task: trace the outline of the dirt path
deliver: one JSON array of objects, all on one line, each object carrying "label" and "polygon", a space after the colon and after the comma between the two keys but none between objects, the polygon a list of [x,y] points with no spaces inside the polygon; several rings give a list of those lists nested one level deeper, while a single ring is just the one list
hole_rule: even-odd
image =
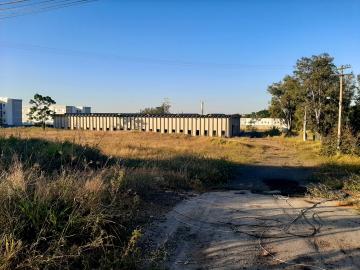
[{"label": "dirt path", "polygon": [[[229,188],[234,190],[205,193],[191,197],[180,203],[164,217],[163,221],[157,222],[150,228],[146,235],[152,244],[152,248],[157,250],[158,268],[173,269],[360,269],[360,219],[358,213],[349,208],[339,207],[335,201],[326,202],[310,201],[303,197],[295,196],[302,193],[308,178],[311,174],[312,168],[307,167],[293,157],[273,144],[264,152],[265,162],[260,162],[255,165],[239,167],[236,178],[231,182]],[[294,196],[289,198],[287,194]]]}]

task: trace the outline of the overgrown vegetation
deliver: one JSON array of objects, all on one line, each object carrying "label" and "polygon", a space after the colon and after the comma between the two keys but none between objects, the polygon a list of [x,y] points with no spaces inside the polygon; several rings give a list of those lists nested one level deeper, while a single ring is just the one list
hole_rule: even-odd
[{"label": "overgrown vegetation", "polygon": [[316,174],[314,176],[314,183],[308,187],[308,194],[313,197],[333,199],[339,199],[342,205],[352,205],[360,207],[360,157],[352,155],[344,155],[332,155],[322,159],[324,160]]},{"label": "overgrown vegetation", "polygon": [[[97,269],[136,269],[144,259],[138,243],[146,224],[152,220],[151,216],[163,213],[177,201],[184,190],[204,191],[223,184],[230,178],[233,164],[266,164],[276,156],[290,156],[288,167],[300,163],[304,166],[322,167],[318,179],[328,179],[328,182],[321,182],[331,190],[340,189],[356,190],[357,180],[346,182],[350,175],[359,174],[360,159],[349,156],[335,156],[325,157],[319,155],[321,147],[319,142],[310,142],[304,143],[295,138],[269,137],[261,139],[241,138],[226,139],[137,132],[91,132],[48,129],[44,131],[39,128],[14,128],[0,130],[0,202],[3,206],[0,210],[0,263],[3,269],[31,268],[36,269]],[[284,159],[279,159],[279,166],[283,164]],[[335,183],[330,179],[342,179]],[[276,130],[270,132],[278,134]]]},{"label": "overgrown vegetation", "polygon": [[[298,60],[292,75],[285,76],[283,80],[268,87],[268,91],[272,96],[270,110],[272,117],[278,117],[283,118],[289,131],[294,129],[299,131],[310,132],[317,138],[324,142],[323,148],[327,154],[334,153],[331,140],[335,140],[334,135],[337,129],[338,122],[339,92],[340,83],[338,78],[341,72],[339,71],[334,63],[334,58],[327,54],[321,54],[308,57],[304,57]],[[347,154],[349,151],[347,147],[350,139],[355,141],[358,136],[360,128],[359,123],[360,109],[359,96],[359,76],[357,81],[353,73],[344,77],[343,88],[344,88],[342,108],[342,115],[344,135],[340,149],[340,153]],[[355,104],[351,101],[356,99]],[[354,138],[349,138],[351,134]]]},{"label": "overgrown vegetation", "polygon": [[142,234],[141,228],[154,212],[160,213],[173,199],[166,197],[166,190],[203,189],[223,183],[229,178],[231,164],[224,159],[215,159],[197,154],[181,154],[155,158],[111,157],[101,153],[99,149],[86,144],[81,145],[66,139],[55,141],[32,138],[25,138],[11,135],[0,137],[1,158],[0,163],[0,252],[0,269],[125,269],[135,269],[141,258],[138,242]]}]

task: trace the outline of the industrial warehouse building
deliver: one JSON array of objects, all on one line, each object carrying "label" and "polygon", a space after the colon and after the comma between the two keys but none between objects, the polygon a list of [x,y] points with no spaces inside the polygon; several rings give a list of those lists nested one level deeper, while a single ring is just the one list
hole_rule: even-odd
[{"label": "industrial warehouse building", "polygon": [[170,114],[160,115],[112,113],[94,113],[92,114],[57,114],[54,118],[54,127],[64,129],[76,129],[87,130],[108,131],[135,130],[147,132],[169,133],[184,134],[195,136],[226,137],[238,136],[240,133],[240,115],[210,114],[206,115],[192,114]]}]

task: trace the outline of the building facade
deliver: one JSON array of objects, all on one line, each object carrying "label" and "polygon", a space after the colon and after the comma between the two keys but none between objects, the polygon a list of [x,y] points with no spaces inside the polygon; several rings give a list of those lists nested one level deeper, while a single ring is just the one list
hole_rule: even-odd
[{"label": "building facade", "polygon": [[276,118],[244,118],[242,117],[240,121],[240,122],[242,129],[256,128],[262,130],[270,129],[274,127],[280,129],[285,129],[287,128],[283,120],[284,119]]},{"label": "building facade", "polygon": [[20,99],[16,99],[4,97],[0,97],[0,126],[21,126],[22,124],[22,100]]},{"label": "building facade", "polygon": [[146,132],[168,133],[185,134],[195,136],[228,137],[238,136],[240,133],[240,115],[211,114],[207,115],[189,114],[171,114],[159,115],[137,114],[95,113],[93,114],[57,114],[54,118],[54,127],[62,129],[78,129],[85,130],[108,131],[135,130]]},{"label": "building facade", "polygon": [[[68,114],[66,113],[79,114],[85,113],[87,114],[91,113],[91,107],[85,106],[76,106],[64,105],[60,105],[54,104],[56,105],[51,105],[50,108],[55,114]],[[29,118],[28,114],[29,114],[31,106],[24,106],[22,110],[22,114],[23,122],[24,125],[32,125],[33,123]],[[49,125],[53,125],[53,120],[50,120],[46,122]]]}]

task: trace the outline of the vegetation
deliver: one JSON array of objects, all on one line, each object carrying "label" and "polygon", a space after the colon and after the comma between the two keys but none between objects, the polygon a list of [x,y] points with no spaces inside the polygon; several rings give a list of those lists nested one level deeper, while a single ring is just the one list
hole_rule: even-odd
[{"label": "vegetation", "polygon": [[153,108],[146,108],[140,111],[140,113],[147,114],[159,114],[157,115],[165,114],[169,114],[170,112],[171,105],[169,101],[165,99],[160,106]]},{"label": "vegetation", "polygon": [[296,108],[297,103],[298,105],[298,94],[300,87],[299,82],[295,79],[287,75],[282,82],[276,83],[268,87],[268,91],[272,96],[270,108],[271,116],[279,118],[284,119],[288,132],[291,133],[294,123],[293,125]]},{"label": "vegetation", "polygon": [[[166,191],[173,190],[178,191],[192,189],[203,190],[226,182],[230,175],[231,162],[221,158],[216,159],[199,153],[181,150],[169,152],[155,146],[147,148],[141,144],[141,140],[135,141],[130,133],[114,141],[114,137],[100,141],[104,134],[81,133],[45,131],[36,128],[3,130],[0,140],[1,157],[0,162],[0,202],[3,206],[0,210],[0,269],[96,269],[135,269],[141,258],[138,242],[142,234],[140,228],[147,223],[152,215],[159,214],[172,204],[174,199]],[[49,140],[42,139],[45,135]],[[116,148],[112,143],[119,144]],[[111,157],[110,153],[117,154]],[[216,146],[221,148],[221,143]]]},{"label": "vegetation", "polygon": [[50,120],[52,119],[54,115],[54,111],[50,109],[50,106],[56,104],[56,103],[51,97],[47,96],[43,96],[39,94],[35,94],[33,99],[31,99],[29,103],[32,105],[30,109],[30,111],[28,115],[30,120],[40,124],[44,130],[46,126],[46,121]]},{"label": "vegetation", "polygon": [[[0,210],[0,261],[1,269],[17,269],[21,268],[44,269],[83,269],[135,269],[144,261],[140,244],[143,229],[153,216],[163,213],[177,201],[179,194],[185,190],[203,191],[223,185],[231,177],[233,164],[264,164],[274,159],[274,155],[289,155],[293,164],[323,168],[319,177],[339,177],[338,173],[343,172],[342,177],[350,180],[337,188],[357,190],[357,178],[349,178],[348,170],[354,176],[359,168],[360,160],[319,156],[320,146],[317,142],[303,143],[294,138],[277,137],[254,140],[247,138],[237,138],[229,139],[135,132],[97,132],[58,130],[49,129],[44,131],[38,128],[15,128],[0,130],[0,202],[3,206]],[[266,151],[273,145],[277,152]]]},{"label": "vegetation", "polygon": [[[297,61],[293,75],[285,77],[281,82],[270,85],[268,91],[272,96],[270,110],[272,117],[280,117],[284,119],[290,131],[294,129],[301,130],[304,126],[324,142],[324,147],[331,146],[329,142],[334,139],[334,134],[337,127],[338,112],[339,92],[339,72],[334,63],[334,59],[327,54],[322,54],[309,57],[303,57]],[[360,129],[359,122],[359,98],[354,106],[352,101],[358,90],[359,84],[357,83],[354,75],[345,76],[344,83],[343,108],[343,130],[345,135],[342,141],[343,145],[340,150],[344,153],[348,153],[346,144],[349,136],[353,136],[352,139],[356,140]],[[329,149],[328,153],[333,153],[332,149]]]},{"label": "vegetation", "polygon": [[258,119],[261,118],[267,118],[271,117],[271,115],[269,111],[270,110],[264,109],[262,110],[261,110],[257,112],[251,112],[253,113],[243,115],[243,117],[250,118]]}]

